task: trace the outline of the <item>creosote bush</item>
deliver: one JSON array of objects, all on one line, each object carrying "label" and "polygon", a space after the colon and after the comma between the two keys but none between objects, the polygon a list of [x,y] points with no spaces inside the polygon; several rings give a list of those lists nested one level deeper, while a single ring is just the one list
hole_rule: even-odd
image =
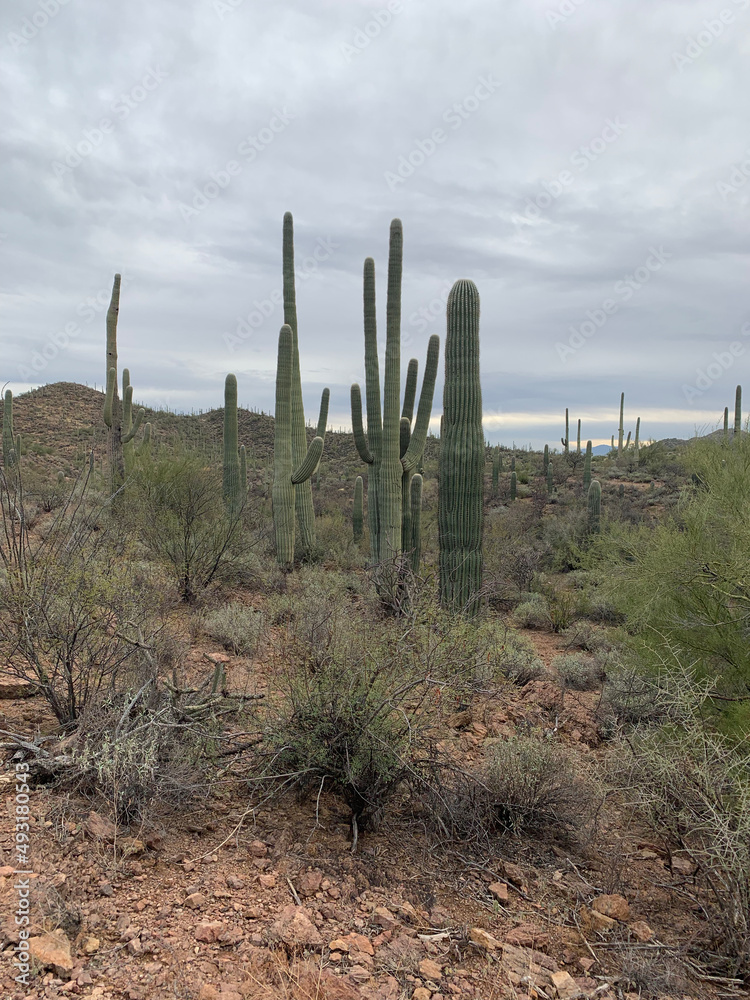
[{"label": "creosote bush", "polygon": [[516,627],[546,630],[552,628],[552,620],[549,601],[541,594],[531,593],[513,611],[510,619]]},{"label": "creosote bush", "polygon": [[556,656],[552,661],[551,667],[557,671],[561,680],[566,687],[578,691],[589,691],[597,689],[605,677],[601,662],[598,658],[580,653],[572,653]]},{"label": "creosote bush", "polygon": [[263,613],[245,605],[237,603],[228,603],[221,608],[207,614],[204,619],[204,629],[207,635],[221,643],[228,650],[236,655],[251,656],[255,654],[263,636],[265,628],[265,617]]}]

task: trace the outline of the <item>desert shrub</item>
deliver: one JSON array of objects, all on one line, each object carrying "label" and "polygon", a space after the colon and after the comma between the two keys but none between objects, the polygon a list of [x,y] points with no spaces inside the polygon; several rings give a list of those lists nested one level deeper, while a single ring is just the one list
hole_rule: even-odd
[{"label": "desert shrub", "polygon": [[26,503],[30,500],[38,503],[43,511],[48,513],[61,507],[69,496],[71,489],[71,484],[59,480],[56,474],[49,473],[45,474],[23,472],[23,486]]},{"label": "desert shrub", "polygon": [[638,995],[656,1000],[669,995],[683,994],[688,987],[688,980],[685,963],[675,956],[662,953],[652,955],[624,946],[620,961],[620,972],[623,984],[629,988],[638,991]]},{"label": "desert shrub", "polygon": [[710,931],[720,946],[730,972],[746,974],[750,971],[750,771],[748,767],[747,734],[739,741],[721,734],[711,721],[717,719],[706,685],[700,686],[691,680],[691,671],[685,668],[663,687],[664,696],[670,703],[672,721],[660,727],[639,728],[617,746],[612,759],[613,777],[618,786],[625,789],[632,807],[673,850],[683,851],[696,867],[696,877],[707,890],[714,904],[706,908]]},{"label": "desert shrub", "polygon": [[517,627],[539,629],[551,629],[552,623],[549,601],[542,594],[531,594],[528,598],[516,607],[511,614],[511,621]]},{"label": "desert shrub", "polygon": [[604,678],[604,673],[601,662],[598,658],[577,653],[556,656],[552,661],[551,667],[556,670],[565,686],[578,691],[589,691],[597,688]]},{"label": "desert shrub", "polygon": [[546,673],[544,664],[537,654],[534,646],[527,638],[508,631],[500,643],[496,646],[493,665],[496,672],[517,684],[522,685],[541,677]]},{"label": "desert shrub", "polygon": [[548,568],[555,572],[566,572],[578,569],[582,565],[583,551],[588,540],[587,529],[587,514],[585,506],[576,506],[575,508],[545,520],[543,528],[542,538],[549,552],[547,562]]},{"label": "desert shrub", "polygon": [[265,621],[263,613],[252,608],[238,603],[229,603],[204,617],[204,631],[236,655],[250,656],[256,652],[264,631]]},{"label": "desert shrub", "polygon": [[598,788],[592,779],[584,775],[575,756],[561,744],[545,737],[531,735],[495,742],[487,752],[484,764],[477,771],[460,777],[444,796],[440,812],[442,823],[454,836],[470,837],[509,834],[545,834],[557,836],[591,829],[600,799]]}]

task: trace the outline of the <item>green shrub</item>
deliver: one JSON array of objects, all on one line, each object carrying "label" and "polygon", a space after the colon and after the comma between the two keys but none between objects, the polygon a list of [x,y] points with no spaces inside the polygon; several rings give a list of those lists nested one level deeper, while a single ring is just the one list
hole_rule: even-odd
[{"label": "green shrub", "polygon": [[502,641],[496,648],[494,659],[494,666],[495,672],[522,686],[530,681],[543,677],[546,672],[544,664],[537,654],[534,646],[528,639],[509,631]]},{"label": "green shrub", "polygon": [[230,603],[217,610],[206,615],[204,619],[204,629],[207,635],[215,639],[236,655],[251,656],[256,653],[265,628],[265,620],[262,612],[238,603]]},{"label": "green shrub", "polygon": [[557,671],[564,685],[574,690],[583,691],[595,690],[603,680],[604,674],[601,663],[597,658],[578,653],[560,655],[554,658],[551,665],[553,669]]},{"label": "green shrub", "polygon": [[552,629],[552,621],[549,602],[542,594],[533,594],[514,609],[510,617],[513,624],[517,627],[539,629]]}]

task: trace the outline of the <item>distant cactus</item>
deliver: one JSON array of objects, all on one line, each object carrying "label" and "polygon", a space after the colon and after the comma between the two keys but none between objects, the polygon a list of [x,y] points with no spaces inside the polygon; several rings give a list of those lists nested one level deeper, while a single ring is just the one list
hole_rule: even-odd
[{"label": "distant cactus", "polygon": [[724,442],[728,441],[729,433],[729,411],[728,407],[725,407],[724,412],[723,430],[724,436]]},{"label": "distant cactus", "polygon": [[294,344],[293,331],[286,323],[281,329],[279,337],[276,383],[276,396],[274,438],[274,478],[272,492],[272,501],[277,561],[282,568],[288,570],[293,566],[295,543],[295,494],[297,485],[307,481],[315,470],[323,451],[323,439],[316,436],[308,448],[300,465],[295,467],[293,460],[292,433],[292,396]]},{"label": "distant cactus", "polygon": [[737,385],[736,389],[735,404],[734,429],[734,435],[737,436],[740,434],[742,427],[742,389],[741,385]]},{"label": "distant cactus", "polygon": [[617,454],[619,459],[622,456],[624,435],[624,392],[621,394],[620,407]]},{"label": "distant cactus", "polygon": [[482,584],[483,486],[484,450],[479,354],[479,327],[480,305],[477,288],[472,281],[460,280],[453,285],[447,303],[447,335],[445,351],[445,377],[443,401],[443,430],[440,447],[438,516],[440,585],[441,604],[450,609],[474,614],[478,611]]},{"label": "distant cactus", "polygon": [[363,535],[363,480],[362,476],[357,476],[355,483],[352,518],[353,534],[353,539],[355,543],[359,543],[362,539]]},{"label": "distant cactus", "polygon": [[511,458],[511,462],[510,467],[511,472],[515,472],[516,470],[516,458],[514,454]]},{"label": "distant cactus", "polygon": [[121,281],[121,275],[115,273],[110,303],[106,319],[106,359],[105,380],[106,388],[104,410],[104,420],[108,429],[107,438],[107,452],[112,488],[116,488],[124,477],[124,459],[122,447],[122,413],[117,386],[117,325],[118,321]]},{"label": "distant cactus", "polygon": [[241,480],[238,440],[238,410],[237,406],[238,392],[236,375],[230,373],[226,376],[224,398],[223,451],[223,481],[222,492],[225,505],[229,514],[235,514],[241,509],[244,499]]},{"label": "distant cactus", "polygon": [[546,486],[548,495],[552,495],[554,489],[553,472],[553,464],[550,460],[547,467],[546,476]]},{"label": "distant cactus", "polygon": [[588,515],[588,529],[590,533],[599,533],[600,529],[601,505],[601,486],[598,480],[592,480],[589,487],[587,495]]},{"label": "distant cactus", "polygon": [[565,434],[564,438],[561,438],[561,443],[563,446],[565,456],[569,454],[569,411],[566,407],[565,414]]},{"label": "distant cactus", "polygon": [[623,498],[625,494],[625,487],[623,483],[620,483],[618,489],[618,497]]},{"label": "distant cactus", "polygon": [[549,464],[550,460],[549,453],[549,447],[546,443],[544,447],[543,458],[543,473],[546,477]]},{"label": "distant cactus", "polygon": [[587,443],[584,461],[583,482],[583,487],[585,492],[587,493],[591,482],[592,472],[592,442],[590,439]]},{"label": "distant cactus", "polygon": [[639,462],[639,448],[640,444],[639,440],[640,434],[640,426],[641,418],[639,417],[637,418],[634,444],[634,455],[635,463],[638,464]]},{"label": "distant cactus", "polygon": [[625,445],[625,452],[629,449],[631,438],[632,433],[633,432],[629,431],[627,437],[627,439]]},{"label": "distant cactus", "polygon": [[577,424],[577,443],[576,454],[579,455],[581,454],[581,420],[579,417]]},{"label": "distant cactus", "polygon": [[515,501],[517,497],[517,475],[515,471],[511,473],[510,486],[510,497],[511,501]]},{"label": "distant cactus", "polygon": [[11,390],[7,389],[5,393],[4,398],[3,423],[3,463],[6,471],[13,469],[17,463],[15,435],[13,424],[13,399]]},{"label": "distant cactus", "polygon": [[496,496],[498,490],[499,482],[499,477],[501,465],[501,456],[499,447],[493,448],[492,463],[492,480],[493,492]]}]

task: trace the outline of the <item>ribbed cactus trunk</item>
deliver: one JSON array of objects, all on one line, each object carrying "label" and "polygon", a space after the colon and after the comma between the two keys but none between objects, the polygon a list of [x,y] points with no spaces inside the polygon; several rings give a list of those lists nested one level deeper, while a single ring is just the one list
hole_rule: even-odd
[{"label": "ribbed cactus trunk", "polygon": [[515,501],[517,497],[517,475],[515,471],[511,472],[510,487],[510,497],[511,501]]},{"label": "ribbed cactus trunk", "polygon": [[549,445],[545,444],[544,448],[543,457],[543,473],[546,477],[549,464],[550,460],[549,453]]},{"label": "ribbed cactus trunk", "polygon": [[119,312],[121,281],[121,275],[115,273],[110,303],[106,318],[106,359],[105,382],[107,387],[105,401],[104,418],[108,429],[107,438],[107,454],[112,488],[116,489],[122,481],[125,473],[122,440],[122,410],[117,387],[117,370],[118,364],[117,341],[117,328]]},{"label": "ribbed cactus trunk", "polygon": [[12,469],[17,465],[16,444],[13,423],[13,399],[11,390],[7,389],[5,393],[4,398],[3,421],[3,462],[6,472]]},{"label": "ribbed cactus trunk", "polygon": [[[274,480],[272,490],[272,501],[277,560],[282,569],[289,570],[293,567],[295,547],[295,495],[297,487],[310,479],[320,460],[323,450],[323,438],[316,436],[305,453],[300,464],[296,466],[293,460],[292,413],[294,354],[294,339],[291,327],[286,323],[281,329],[279,337],[276,384],[275,424],[274,433]],[[321,412],[326,405],[325,397],[321,402]]]},{"label": "ribbed cactus trunk", "polygon": [[415,576],[419,572],[421,560],[421,512],[423,477],[417,473],[412,478],[410,488],[410,502],[411,516],[410,520],[411,534],[408,547],[411,568]]},{"label": "ribbed cactus trunk", "polygon": [[621,395],[619,420],[618,443],[617,454],[619,459],[621,456],[623,451],[624,431],[624,391]]},{"label": "ribbed cactus trunk", "polygon": [[564,438],[561,438],[561,443],[563,446],[565,456],[569,454],[569,410],[570,409],[566,408],[565,413],[565,434]]},{"label": "ribbed cactus trunk", "polygon": [[352,519],[353,533],[353,539],[355,543],[359,543],[362,539],[363,535],[363,492],[363,478],[358,476],[355,482]]},{"label": "ribbed cactus trunk", "polygon": [[583,480],[583,490],[587,493],[591,482],[592,474],[592,442],[590,439],[587,443],[584,461]]},{"label": "ribbed cactus trunk", "polygon": [[725,407],[724,412],[723,428],[724,436],[724,442],[728,441],[729,433],[729,411],[728,407]]},{"label": "ribbed cactus trunk", "polygon": [[581,454],[581,420],[579,417],[577,424],[577,443],[576,454],[579,455]]},{"label": "ribbed cactus trunk", "polygon": [[600,529],[601,503],[601,486],[598,480],[592,480],[589,487],[587,495],[588,519],[588,529],[590,533],[599,533]]},{"label": "ribbed cactus trunk", "polygon": [[235,514],[242,506],[242,494],[238,438],[238,392],[236,375],[230,373],[226,376],[224,398],[223,455],[223,495],[224,503],[228,513]]},{"label": "ribbed cactus trunk", "polygon": [[639,462],[640,433],[640,425],[641,419],[639,416],[637,419],[636,426],[634,444],[634,455],[635,463],[638,464]]},{"label": "ribbed cactus trunk", "polygon": [[498,491],[499,484],[500,464],[500,450],[498,446],[493,450],[492,461],[492,480],[493,494],[496,495]]},{"label": "ribbed cactus trunk", "polygon": [[737,436],[740,434],[742,427],[742,389],[741,385],[737,385],[736,389],[735,402],[734,429],[734,435]]},{"label": "ribbed cactus trunk", "polygon": [[239,469],[240,491],[240,496],[243,503],[247,493],[247,462],[246,449],[244,445],[240,445],[239,454],[240,467]]},{"label": "ribbed cactus trunk", "polygon": [[[308,449],[301,382],[299,353],[294,261],[294,238],[292,213],[286,212],[283,221],[283,246],[282,250],[284,322],[292,331],[291,411],[292,457],[295,468],[302,464]],[[295,502],[300,541],[303,557],[309,557],[315,550],[315,522],[311,483],[308,479],[301,483],[296,491]]]},{"label": "ribbed cactus trunk", "polygon": [[[418,376],[418,359],[410,359],[408,364],[404,398],[400,422],[400,436],[399,457],[401,461],[406,454],[410,443],[412,423]],[[410,489],[413,472],[402,467],[402,488],[401,495],[402,517],[401,547],[403,552],[409,552],[411,545],[411,516]]]},{"label": "ribbed cactus trunk", "polygon": [[548,495],[552,495],[554,489],[553,472],[553,463],[550,461],[548,464],[546,474],[546,486]]},{"label": "ribbed cactus trunk", "polygon": [[479,354],[479,294],[472,281],[460,280],[454,284],[448,299],[443,408],[443,430],[440,445],[439,497],[438,507],[440,588],[441,603],[449,609],[474,614],[478,611],[482,584],[483,484],[484,450]]},{"label": "ribbed cactus trunk", "polygon": [[386,342],[384,384],[382,453],[379,481],[380,530],[381,534],[381,562],[388,564],[397,559],[401,551],[402,511],[402,471],[400,448],[400,336],[403,239],[400,219],[391,222],[386,313]]}]

